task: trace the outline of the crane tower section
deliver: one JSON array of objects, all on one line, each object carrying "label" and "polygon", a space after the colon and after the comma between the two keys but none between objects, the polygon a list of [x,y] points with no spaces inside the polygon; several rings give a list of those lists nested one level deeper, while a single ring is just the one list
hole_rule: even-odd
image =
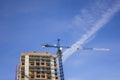
[{"label": "crane tower section", "polygon": [[57,40],[58,42],[56,46],[47,44],[46,45],[42,45],[43,48],[47,47],[51,47],[56,48],[58,49],[57,53],[59,66],[60,76],[60,80],[64,80],[64,73],[63,69],[62,56],[62,48],[69,48],[71,47],[64,46],[60,46],[60,42],[59,44],[60,40],[60,39]]}]

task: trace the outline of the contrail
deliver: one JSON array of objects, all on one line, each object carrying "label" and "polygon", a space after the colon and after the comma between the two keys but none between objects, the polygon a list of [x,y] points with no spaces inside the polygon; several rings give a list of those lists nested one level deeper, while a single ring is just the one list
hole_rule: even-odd
[{"label": "contrail", "polygon": [[119,11],[120,7],[120,1],[119,1],[115,4],[110,8],[109,7],[103,15],[102,13],[102,16],[96,23],[91,26],[93,26],[89,31],[88,30],[86,34],[82,35],[82,37],[75,43],[71,46],[72,47],[63,52],[63,62],[65,62],[67,58],[73,54],[73,53],[77,51],[76,50],[77,48],[81,48],[81,44],[84,44],[86,40],[87,40],[92,36],[101,28],[109,21],[110,21],[110,20],[115,14],[115,13]]}]

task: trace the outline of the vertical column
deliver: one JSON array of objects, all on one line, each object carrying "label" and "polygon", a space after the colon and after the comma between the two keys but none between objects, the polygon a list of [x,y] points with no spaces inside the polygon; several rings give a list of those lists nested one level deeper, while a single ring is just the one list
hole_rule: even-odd
[{"label": "vertical column", "polygon": [[59,64],[60,76],[60,80],[64,80],[64,74],[63,70],[62,57],[62,51],[60,50],[58,50],[58,53],[57,53],[59,57],[58,56]]},{"label": "vertical column", "polygon": [[52,56],[50,61],[51,65],[51,74],[52,80],[55,80],[55,71],[54,68],[55,70],[54,64],[54,60]]},{"label": "vertical column", "polygon": [[63,80],[64,80],[64,75],[62,62],[62,58],[60,56],[59,60],[59,64],[60,74],[60,79]]},{"label": "vertical column", "polygon": [[[20,61],[19,67],[18,70],[19,68],[18,73],[18,80],[21,80],[21,67],[22,65]],[[21,58],[20,59],[21,61]]]},{"label": "vertical column", "polygon": [[29,56],[27,54],[25,57],[25,80],[29,80]]}]

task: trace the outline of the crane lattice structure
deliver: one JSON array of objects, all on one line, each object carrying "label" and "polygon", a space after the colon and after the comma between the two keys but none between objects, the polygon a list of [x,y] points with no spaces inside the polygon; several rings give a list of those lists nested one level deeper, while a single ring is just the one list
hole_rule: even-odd
[{"label": "crane lattice structure", "polygon": [[62,56],[62,48],[69,48],[71,47],[64,46],[60,46],[60,39],[56,40],[58,41],[57,44],[58,45],[53,45],[45,44],[47,45],[42,45],[43,48],[47,47],[51,47],[56,48],[58,49],[57,53],[59,66],[60,76],[60,80],[64,80],[64,73],[63,69]]},{"label": "crane lattice structure", "polygon": [[[64,73],[63,69],[62,56],[62,48],[72,48],[68,46],[61,46],[60,43],[60,39],[57,40],[57,45],[50,45],[48,44],[42,45],[42,48],[49,47],[57,48],[58,49],[57,53],[59,66],[60,76],[60,80],[64,80]],[[103,48],[91,48],[81,47],[83,48],[78,48],[75,50],[87,50],[100,51],[109,51],[109,49]]]}]

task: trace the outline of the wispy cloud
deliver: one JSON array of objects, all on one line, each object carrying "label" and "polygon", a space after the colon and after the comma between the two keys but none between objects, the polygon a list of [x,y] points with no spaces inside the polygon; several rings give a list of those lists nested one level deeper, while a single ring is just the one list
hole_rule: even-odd
[{"label": "wispy cloud", "polygon": [[[82,37],[72,45],[70,49],[66,49],[68,50],[64,51],[63,56],[64,54],[63,58],[63,62],[70,56],[75,52],[78,47],[81,48],[81,44],[83,44],[90,38],[101,28],[108,22],[109,22],[112,17],[113,17],[115,13],[119,11],[120,7],[120,1],[116,1],[117,2],[112,5],[113,6],[106,7],[104,4],[104,7],[98,7],[98,9],[96,8],[94,12],[96,13],[92,14],[91,13],[91,9],[92,11],[93,7],[89,10],[87,9],[82,11],[82,13],[84,13],[83,15],[79,15],[75,16],[75,22],[74,24],[78,26],[78,27],[82,25],[82,26],[87,27],[88,30],[87,30],[86,34],[82,35]],[[93,6],[96,7],[98,6]],[[100,11],[97,10],[99,9]],[[105,6],[105,10],[104,8]],[[102,8],[104,9],[101,9]]]}]

